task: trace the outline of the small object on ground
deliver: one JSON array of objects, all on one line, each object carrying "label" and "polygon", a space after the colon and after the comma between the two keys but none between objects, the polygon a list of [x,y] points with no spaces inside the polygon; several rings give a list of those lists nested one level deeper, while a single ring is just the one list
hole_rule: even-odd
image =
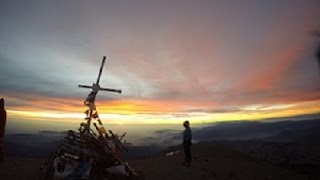
[{"label": "small object on ground", "polygon": [[166,153],[165,157],[166,155],[166,157],[175,155],[179,153],[181,151],[179,150],[175,151],[172,152]]}]

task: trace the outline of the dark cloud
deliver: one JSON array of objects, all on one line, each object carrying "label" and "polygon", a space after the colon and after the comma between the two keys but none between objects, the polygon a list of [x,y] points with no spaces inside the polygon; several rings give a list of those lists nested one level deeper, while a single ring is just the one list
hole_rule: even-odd
[{"label": "dark cloud", "polygon": [[2,93],[14,94],[31,95],[36,95],[48,97],[77,97],[72,91],[78,87],[75,83],[73,89],[64,79],[60,79],[57,77],[50,77],[44,72],[39,72],[38,69],[31,70],[26,68],[25,70],[23,60],[14,60],[10,59],[0,56],[1,61],[0,72],[0,88]]}]

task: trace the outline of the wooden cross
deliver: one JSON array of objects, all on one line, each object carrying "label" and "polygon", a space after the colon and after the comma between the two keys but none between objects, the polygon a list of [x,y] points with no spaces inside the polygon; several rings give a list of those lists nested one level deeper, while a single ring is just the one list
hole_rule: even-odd
[{"label": "wooden cross", "polygon": [[90,116],[85,119],[89,120],[87,122],[88,133],[90,130],[90,126],[92,118],[96,118],[98,116],[97,113],[98,112],[94,112],[97,114],[93,114],[93,111],[96,111],[95,104],[95,99],[97,94],[100,90],[103,91],[113,92],[121,94],[122,92],[122,91],[118,89],[104,88],[100,87],[99,83],[103,69],[104,64],[106,59],[106,56],[104,56],[102,61],[97,79],[96,83],[92,83],[94,84],[92,86],[86,85],[77,85],[81,88],[87,88],[92,89],[92,90],[88,96],[85,101],[85,104],[89,106],[88,114],[86,114]]}]

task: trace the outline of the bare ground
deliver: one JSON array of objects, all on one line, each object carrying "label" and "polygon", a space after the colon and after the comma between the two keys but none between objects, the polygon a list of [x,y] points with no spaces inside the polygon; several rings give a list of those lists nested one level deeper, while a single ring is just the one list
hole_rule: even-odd
[{"label": "bare ground", "polygon": [[[213,179],[218,180],[280,180],[303,180],[308,178],[300,174],[260,161],[254,159],[237,151],[227,148],[223,146],[206,143],[199,143],[192,147],[193,154],[195,157],[191,166],[190,167],[186,167],[180,164],[183,160],[183,153],[181,152],[171,156],[165,157],[166,156],[141,160],[130,161],[129,164],[139,171],[144,173],[146,179],[157,180],[209,180]],[[0,163],[0,180],[28,180],[39,179],[40,175],[39,170],[41,163],[45,162],[47,159],[35,158],[8,157],[5,162]]]}]

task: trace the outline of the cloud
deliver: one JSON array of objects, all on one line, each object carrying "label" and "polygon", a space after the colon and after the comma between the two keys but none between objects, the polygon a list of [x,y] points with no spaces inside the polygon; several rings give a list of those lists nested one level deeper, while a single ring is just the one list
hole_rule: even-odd
[{"label": "cloud", "polygon": [[8,99],[7,103],[10,110],[57,111],[80,111],[83,100],[90,91],[86,89],[78,89],[78,83],[91,85],[96,79],[102,56],[107,54],[108,58],[101,80],[101,86],[123,89],[122,95],[99,92],[97,101],[102,112],[110,113],[158,116],[162,114],[164,119],[177,118],[201,118],[205,115],[219,114],[252,113],[244,108],[260,104],[270,107],[281,104],[299,104],[311,101],[319,101],[319,74],[314,59],[313,47],[306,31],[316,28],[320,15],[318,10],[319,2],[264,1],[242,2],[236,5],[225,2],[205,1],[201,3],[189,1],[184,4],[168,1],[154,3],[141,1],[135,2],[65,3],[43,2],[39,4],[27,3],[23,5],[10,2],[4,3],[5,10],[0,12],[0,20],[4,23],[0,36],[0,94]]}]

